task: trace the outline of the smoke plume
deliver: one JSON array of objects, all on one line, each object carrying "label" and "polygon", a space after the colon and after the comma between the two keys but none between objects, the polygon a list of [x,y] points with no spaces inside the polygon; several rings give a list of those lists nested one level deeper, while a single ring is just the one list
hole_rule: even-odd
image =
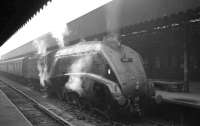
[{"label": "smoke plume", "polygon": [[112,3],[113,4],[109,4],[106,9],[106,22],[107,30],[110,35],[110,36],[107,37],[113,36],[110,38],[114,39],[118,39],[119,30],[120,22],[120,16],[119,18],[121,11],[121,7],[123,0],[113,0]]}]

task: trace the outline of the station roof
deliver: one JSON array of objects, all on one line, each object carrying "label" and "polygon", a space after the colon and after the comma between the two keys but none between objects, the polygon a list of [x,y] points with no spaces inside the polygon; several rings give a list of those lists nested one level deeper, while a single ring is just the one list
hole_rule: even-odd
[{"label": "station roof", "polygon": [[0,3],[0,43],[1,41],[0,45],[1,45],[21,27],[36,13],[41,7],[49,1],[51,0],[1,0]]},{"label": "station roof", "polygon": [[83,38],[108,31],[109,31],[127,26],[133,25],[147,21],[153,20],[164,17],[174,14],[177,14],[181,12],[185,12],[191,9],[194,9],[200,7],[200,1],[198,0],[120,0],[115,0],[83,16],[76,19],[68,24],[70,31],[72,31],[71,35],[71,39],[75,40],[79,38]]}]

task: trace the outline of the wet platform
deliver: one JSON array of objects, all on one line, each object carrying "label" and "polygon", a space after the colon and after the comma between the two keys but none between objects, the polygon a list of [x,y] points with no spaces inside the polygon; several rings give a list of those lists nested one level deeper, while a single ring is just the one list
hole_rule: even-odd
[{"label": "wet platform", "polygon": [[24,116],[17,108],[8,98],[0,89],[0,126],[32,126],[32,125]]},{"label": "wet platform", "polygon": [[[156,98],[160,100],[158,101],[161,101],[177,104],[183,105],[196,108],[200,109],[200,82],[190,82],[190,92],[178,92],[170,91],[160,90],[156,90]],[[173,84],[172,82],[171,84]]]}]

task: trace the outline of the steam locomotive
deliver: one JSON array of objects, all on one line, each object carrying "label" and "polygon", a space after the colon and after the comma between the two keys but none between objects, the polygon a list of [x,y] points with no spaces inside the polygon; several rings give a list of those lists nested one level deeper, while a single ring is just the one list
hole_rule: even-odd
[{"label": "steam locomotive", "polygon": [[129,112],[138,114],[144,111],[149,105],[155,94],[154,87],[147,79],[144,69],[141,57],[136,51],[116,41],[112,40],[113,41],[95,41],[83,42],[60,49],[48,52],[47,54],[43,56],[35,54],[34,56],[24,57],[0,62],[0,70],[3,72],[22,77],[29,80],[29,85],[32,84],[32,86],[42,88],[47,92],[49,96],[54,96],[74,102],[74,101],[78,101],[86,105],[90,104],[103,110],[108,110],[113,112],[120,111]]}]

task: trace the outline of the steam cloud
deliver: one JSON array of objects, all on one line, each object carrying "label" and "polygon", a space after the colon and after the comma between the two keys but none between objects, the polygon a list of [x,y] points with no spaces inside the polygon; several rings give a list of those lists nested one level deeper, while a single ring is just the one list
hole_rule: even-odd
[{"label": "steam cloud", "polygon": [[37,52],[39,55],[39,59],[37,63],[37,66],[39,73],[38,75],[40,80],[40,84],[44,87],[45,85],[45,81],[47,81],[49,77],[49,74],[47,72],[47,65],[45,61],[46,60],[42,60],[42,57],[46,55],[47,51],[47,46],[48,48],[47,42],[46,44],[45,40],[39,39],[41,40],[35,40],[33,43],[33,45],[37,48]]},{"label": "steam cloud", "polygon": [[[51,69],[48,74],[47,65],[46,60],[42,58],[47,54],[47,50],[49,46],[48,43],[47,38],[50,36],[46,35],[42,37],[41,37],[33,42],[33,44],[36,48],[37,50],[37,54],[39,54],[39,59],[37,63],[37,66],[39,73],[38,75],[40,80],[40,84],[44,87],[45,85],[45,81],[48,81],[50,77],[52,71],[52,67]],[[60,24],[59,26],[58,24],[56,28],[55,28],[50,32],[52,36],[56,39],[56,41],[58,44],[59,48],[63,48],[65,46],[65,42],[64,37],[68,36],[69,35],[69,31],[67,25]],[[56,63],[56,58],[54,58],[54,60],[52,64],[54,64],[51,66],[54,67]]]},{"label": "steam cloud", "polygon": [[47,42],[46,44],[45,40],[39,39],[41,40],[37,40],[33,41],[34,48],[35,46],[37,50],[37,53],[42,56],[46,55],[47,51],[47,46],[48,48]]},{"label": "steam cloud", "polygon": [[[73,63],[70,68],[70,73],[84,73],[89,71],[87,70],[89,70],[92,63],[92,57],[94,56],[90,55],[88,55],[83,57],[82,57]],[[80,75],[70,75],[69,81],[65,84],[65,87],[68,89],[70,89],[77,92],[80,96],[81,95],[83,91],[82,86],[82,76]]]},{"label": "steam cloud", "polygon": [[58,46],[61,48],[63,48],[65,46],[66,40],[65,42],[64,37],[65,37],[69,35],[69,31],[67,25],[65,24],[62,25],[61,23],[60,25],[56,25],[58,26],[52,30],[51,33],[54,38],[56,38],[57,42],[58,42]]}]

